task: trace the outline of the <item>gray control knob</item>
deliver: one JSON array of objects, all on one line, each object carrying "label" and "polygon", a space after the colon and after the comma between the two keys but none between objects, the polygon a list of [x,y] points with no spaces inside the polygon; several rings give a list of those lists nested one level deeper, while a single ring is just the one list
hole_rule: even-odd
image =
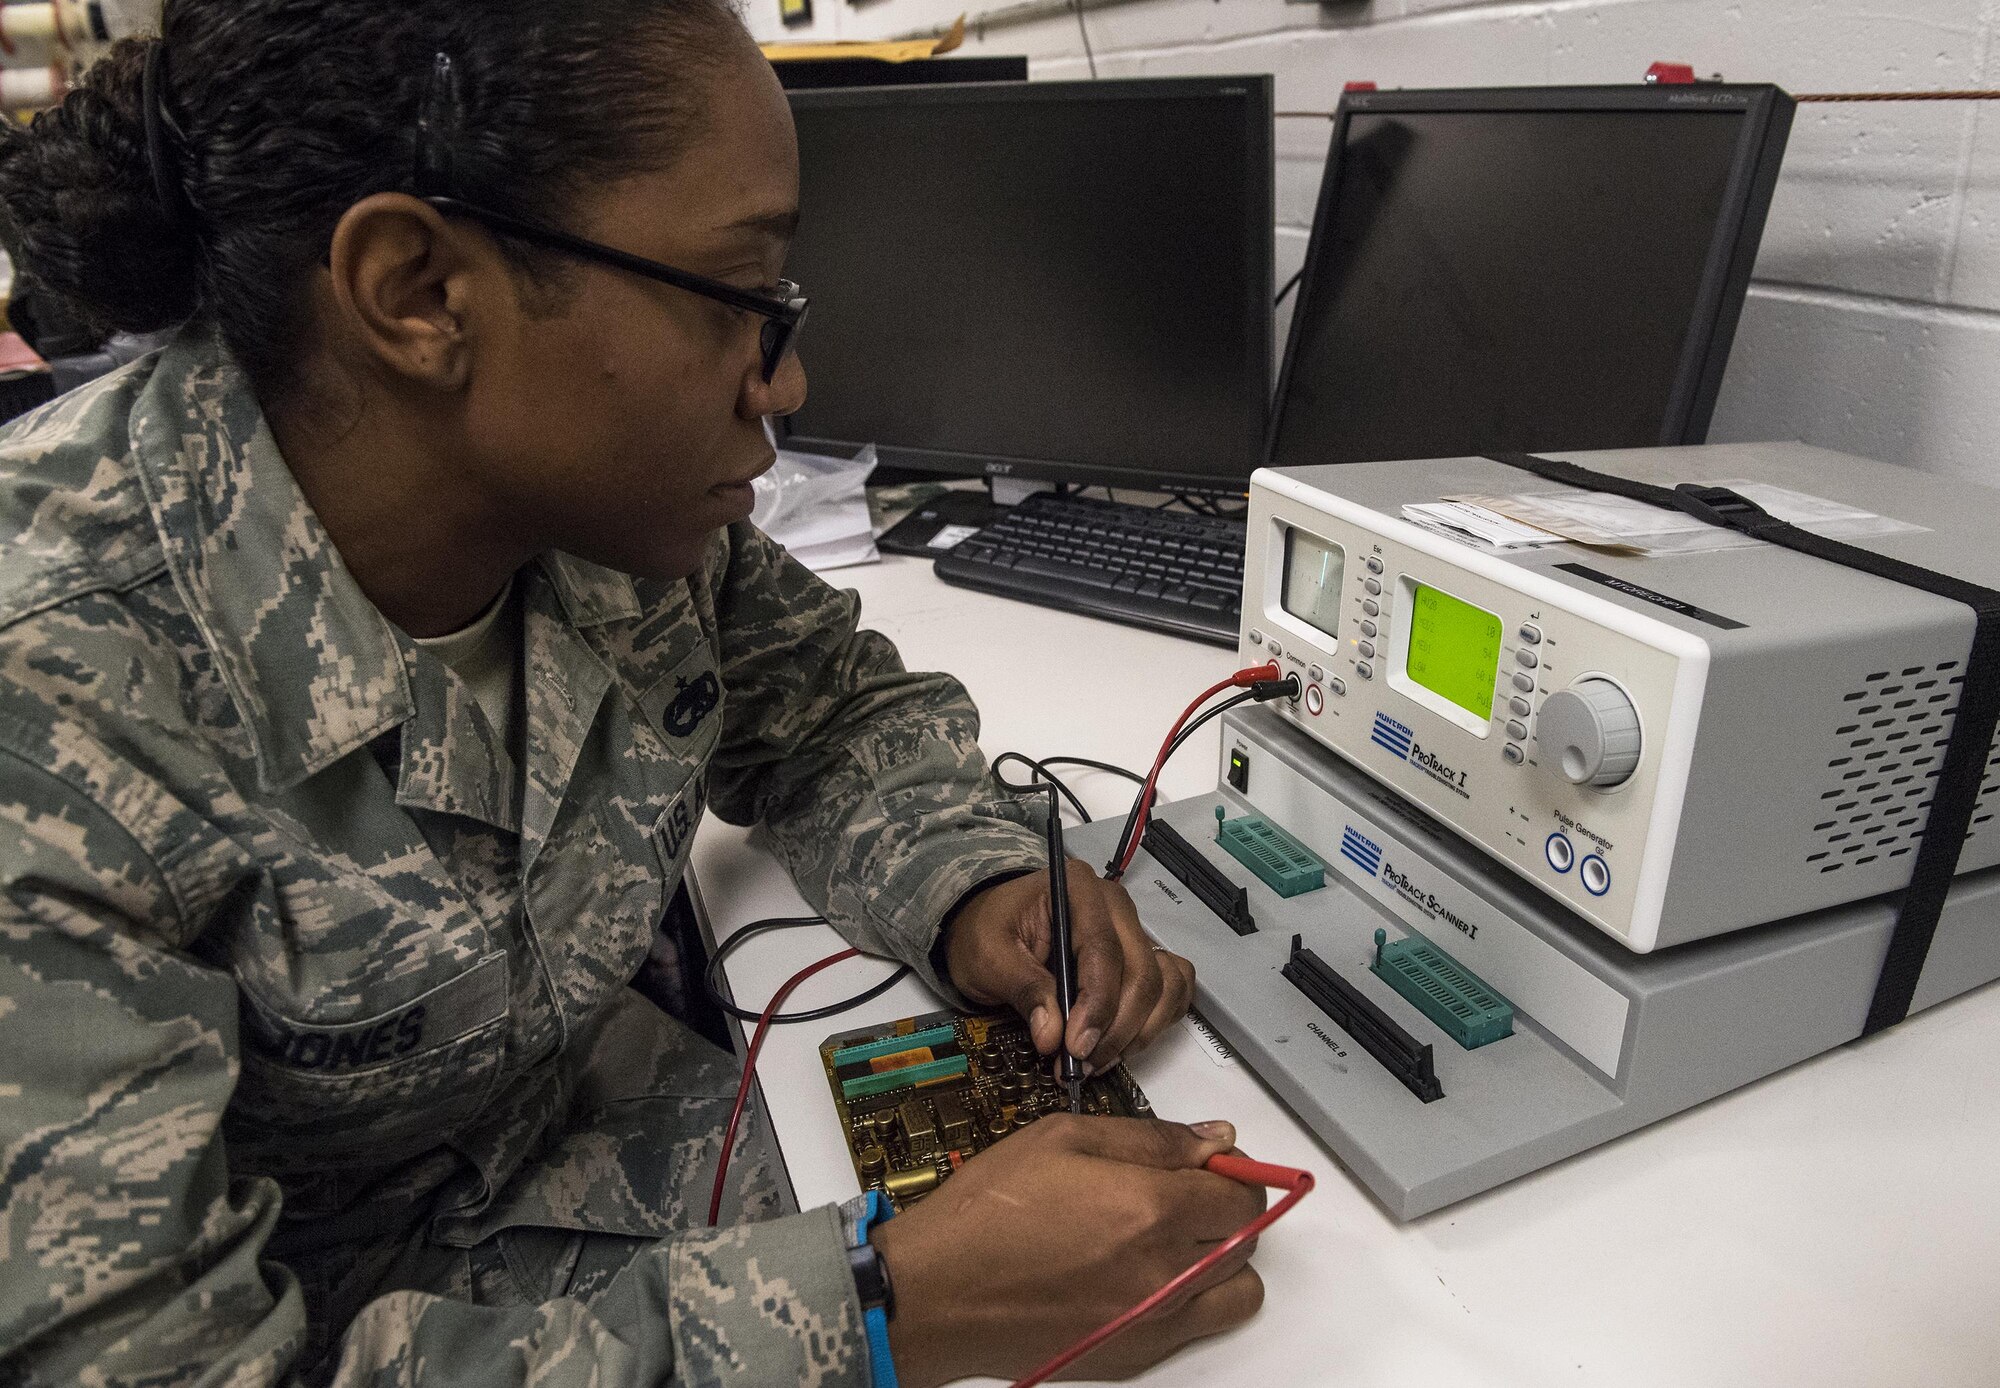
[{"label": "gray control knob", "polygon": [[1562,775],[1574,784],[1609,788],[1626,782],[1638,765],[1642,746],[1640,725],[1635,706],[1619,687],[1606,679],[1586,679],[1545,699],[1538,718],[1537,738],[1544,755],[1558,766]]}]

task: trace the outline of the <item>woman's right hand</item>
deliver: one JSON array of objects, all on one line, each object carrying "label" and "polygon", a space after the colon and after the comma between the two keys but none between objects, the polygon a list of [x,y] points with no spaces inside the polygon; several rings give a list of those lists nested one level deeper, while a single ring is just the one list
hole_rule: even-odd
[{"label": "woman's right hand", "polygon": [[[1157,1121],[1058,1114],[1044,1117],[973,1159],[922,1202],[870,1232],[895,1288],[896,1309],[889,1336],[900,1382],[921,1388],[976,1374],[1018,1378],[1152,1294],[1264,1210],[1266,1192],[1202,1170],[1209,1158],[1232,1149],[1234,1130],[1224,1122],[1189,1127]],[[1242,1323],[1262,1305],[1262,1282],[1248,1263],[1254,1244],[1246,1244],[1189,1289],[1071,1367],[1067,1377],[1123,1378],[1151,1366],[1186,1343]]]}]

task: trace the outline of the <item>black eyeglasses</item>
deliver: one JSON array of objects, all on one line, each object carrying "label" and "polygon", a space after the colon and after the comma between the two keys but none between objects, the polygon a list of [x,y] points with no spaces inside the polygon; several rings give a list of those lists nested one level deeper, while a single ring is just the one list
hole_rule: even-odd
[{"label": "black eyeglasses", "polygon": [[458,126],[460,108],[455,74],[450,57],[439,53],[418,125],[416,160],[416,195],[443,214],[476,221],[493,231],[541,247],[636,274],[765,318],[760,335],[762,380],[772,382],[788,354],[794,350],[810,304],[796,283],[780,279],[775,296],[760,294],[534,223],[457,196],[453,189],[451,136]]}]

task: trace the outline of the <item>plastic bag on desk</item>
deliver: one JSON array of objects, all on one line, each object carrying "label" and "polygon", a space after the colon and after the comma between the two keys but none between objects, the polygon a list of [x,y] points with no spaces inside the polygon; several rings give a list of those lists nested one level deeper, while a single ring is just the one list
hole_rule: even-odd
[{"label": "plastic bag on desk", "polygon": [[756,503],[751,520],[815,572],[879,561],[864,484],[878,461],[874,445],[867,446],[852,460],[779,450],[775,467],[755,480]]}]

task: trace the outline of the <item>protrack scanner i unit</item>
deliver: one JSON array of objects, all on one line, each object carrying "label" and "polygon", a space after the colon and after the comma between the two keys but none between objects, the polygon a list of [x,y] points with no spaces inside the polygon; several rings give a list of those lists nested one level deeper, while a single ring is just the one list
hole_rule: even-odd
[{"label": "protrack scanner i unit", "polygon": [[[1157,861],[1151,834],[1125,880],[1149,935],[1195,964],[1199,1014],[1396,1218],[1415,1218],[1591,1148],[1860,1037],[1896,913],[1893,894],[1643,955],[1631,952],[1306,735],[1294,718],[1269,705],[1225,716],[1222,757],[1247,748],[1258,766],[1250,798],[1226,788],[1164,806],[1154,828],[1170,821],[1216,871],[1245,890],[1259,929],[1240,935]],[[1920,1011],[2000,976],[2000,871],[1961,874],[1927,958],[1913,1004]],[[1273,819],[1329,864],[1324,890],[1284,899],[1213,841],[1216,806]],[[1447,1020],[1377,970],[1379,930],[1389,948],[1426,946],[1478,988],[1473,1016]],[[1095,856],[1109,847],[1118,826],[1108,821],[1072,832],[1072,851]],[[1330,971],[1347,985],[1344,998],[1325,979]]]}]

